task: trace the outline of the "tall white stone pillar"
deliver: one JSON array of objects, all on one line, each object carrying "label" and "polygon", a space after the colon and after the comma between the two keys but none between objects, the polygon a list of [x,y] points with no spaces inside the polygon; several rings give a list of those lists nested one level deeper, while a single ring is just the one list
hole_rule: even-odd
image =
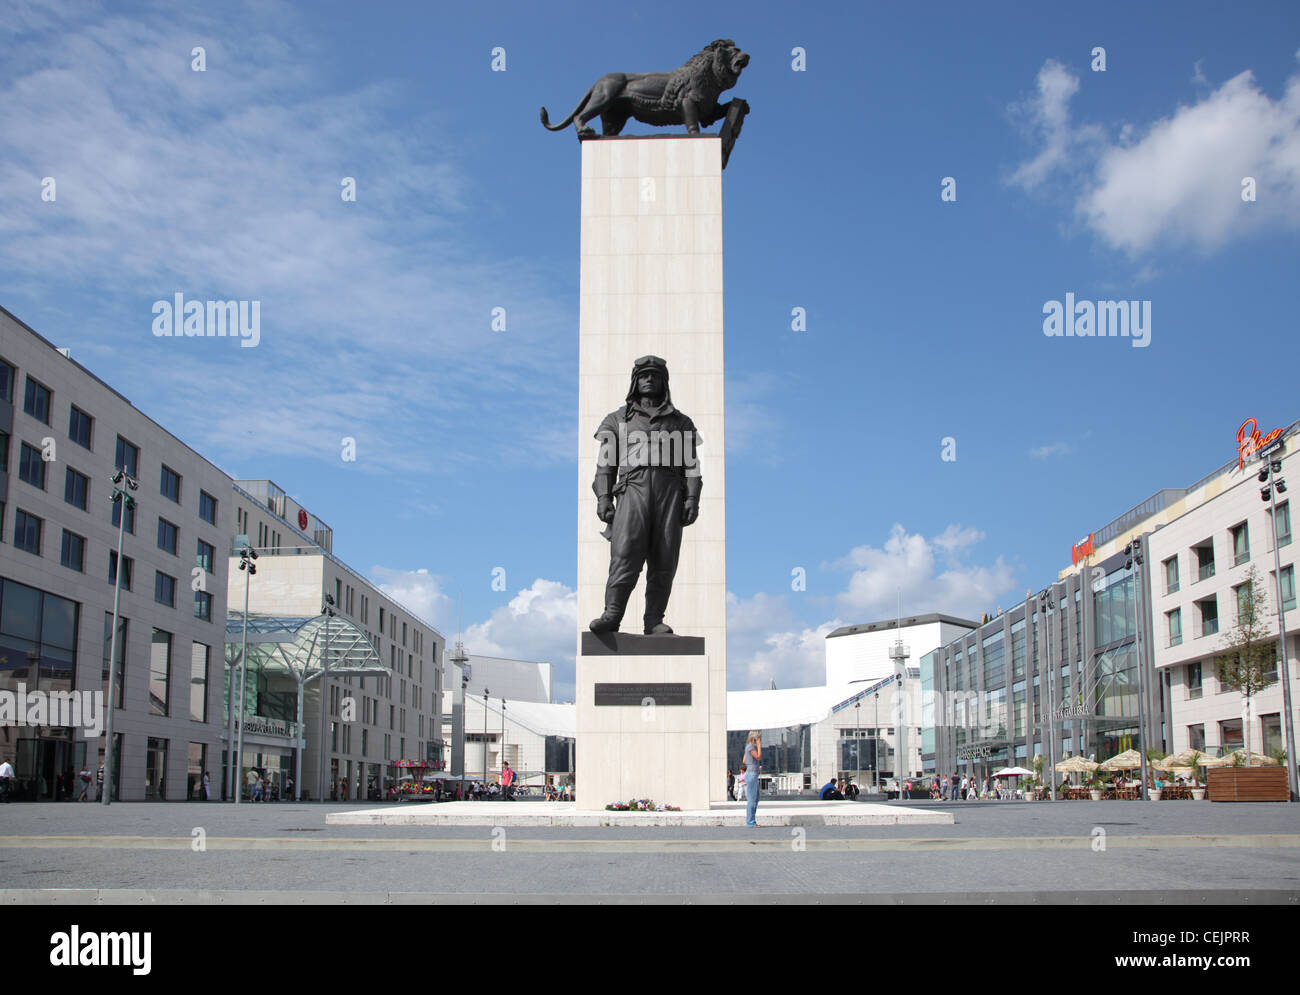
[{"label": "tall white stone pillar", "polygon": [[[721,141],[717,135],[592,139],[582,143],[578,482],[578,610],[576,786],[579,808],[600,810],[606,803],[642,796],[689,810],[725,799],[726,747],[726,682],[725,473]],[[599,447],[594,435],[603,417],[624,403],[634,360],[649,353],[667,360],[673,405],[692,418],[702,439],[699,455],[703,488],[698,521],[684,530],[680,561],[666,618],[679,636],[704,638],[704,655],[584,655],[582,634],[603,609],[610,545],[602,536],[592,486]],[[595,684],[653,682],[692,683],[691,705],[595,705]],[[643,570],[624,617],[623,633],[641,634],[645,577]]]}]

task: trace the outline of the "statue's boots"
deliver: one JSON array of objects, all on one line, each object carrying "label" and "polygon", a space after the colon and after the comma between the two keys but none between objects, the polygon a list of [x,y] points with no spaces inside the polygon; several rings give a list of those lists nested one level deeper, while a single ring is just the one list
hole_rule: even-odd
[{"label": "statue's boots", "polygon": [[601,616],[589,622],[589,629],[595,633],[615,632],[619,630],[626,608],[626,604],[631,592],[631,586],[620,586],[607,585],[605,607]]},{"label": "statue's boots", "polygon": [[652,572],[647,577],[646,607],[644,619],[644,635],[666,635],[673,634],[673,629],[664,622],[664,615],[671,590],[671,574],[667,579],[667,583],[662,582],[665,578]]},{"label": "statue's boots", "polygon": [[665,635],[674,634],[672,628],[662,621],[653,624],[647,623],[644,629],[645,635]]}]

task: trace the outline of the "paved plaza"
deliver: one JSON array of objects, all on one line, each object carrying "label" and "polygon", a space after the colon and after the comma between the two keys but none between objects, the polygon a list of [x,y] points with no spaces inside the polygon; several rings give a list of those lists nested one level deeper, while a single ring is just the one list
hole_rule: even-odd
[{"label": "paved plaza", "polygon": [[[951,824],[838,826],[700,827],[588,827],[333,825],[325,816],[368,811],[374,805],[228,804],[14,804],[0,807],[0,903],[28,903],[603,903],[806,902],[1203,904],[1208,903],[1300,903],[1300,812],[1295,805],[1144,802],[917,802],[885,805],[906,812],[953,815]],[[517,802],[517,810],[543,813],[551,802]],[[394,804],[394,812],[431,807]]]}]

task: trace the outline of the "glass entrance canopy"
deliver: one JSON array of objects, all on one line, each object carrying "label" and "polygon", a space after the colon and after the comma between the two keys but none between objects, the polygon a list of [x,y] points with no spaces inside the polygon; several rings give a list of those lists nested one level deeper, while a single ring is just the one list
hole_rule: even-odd
[{"label": "glass entrance canopy", "polygon": [[[304,680],[326,669],[332,674],[388,674],[391,668],[384,663],[369,640],[368,634],[351,620],[340,616],[282,616],[248,613],[247,618],[248,664],[266,673],[281,672]],[[245,613],[234,611],[228,613],[226,621],[225,656],[227,664],[238,665],[244,640]]]}]

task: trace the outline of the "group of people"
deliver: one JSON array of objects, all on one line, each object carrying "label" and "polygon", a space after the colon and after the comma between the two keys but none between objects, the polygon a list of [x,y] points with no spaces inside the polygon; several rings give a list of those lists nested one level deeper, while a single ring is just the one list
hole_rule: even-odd
[{"label": "group of people", "polygon": [[[104,781],[104,766],[102,762],[93,776],[88,765],[83,765],[80,771],[75,772],[70,768],[56,779],[54,800],[74,800],[80,802],[101,801]],[[0,763],[0,802],[9,803],[15,796],[39,798],[45,797],[47,783],[42,776],[37,784],[20,782],[10,760],[7,756]],[[94,796],[92,800],[92,787]]]},{"label": "group of people", "polygon": [[[245,777],[249,800],[253,802],[280,801],[282,797],[293,798],[293,777],[286,777],[283,788],[263,770],[251,769]],[[204,799],[210,798],[210,779],[205,771],[203,782]],[[346,792],[346,782],[343,782],[343,791]],[[342,797],[347,798],[345,792]]]},{"label": "group of people", "polygon": [[959,775],[955,773],[948,776],[935,775],[931,783],[930,798],[934,800],[954,801],[961,800],[977,800],[981,798],[997,798],[999,786],[997,779],[990,775],[982,782],[974,775]]},{"label": "group of people", "polygon": [[857,798],[859,793],[859,787],[851,781],[842,779],[837,781],[832,777],[819,791],[820,800],[853,800]]}]

